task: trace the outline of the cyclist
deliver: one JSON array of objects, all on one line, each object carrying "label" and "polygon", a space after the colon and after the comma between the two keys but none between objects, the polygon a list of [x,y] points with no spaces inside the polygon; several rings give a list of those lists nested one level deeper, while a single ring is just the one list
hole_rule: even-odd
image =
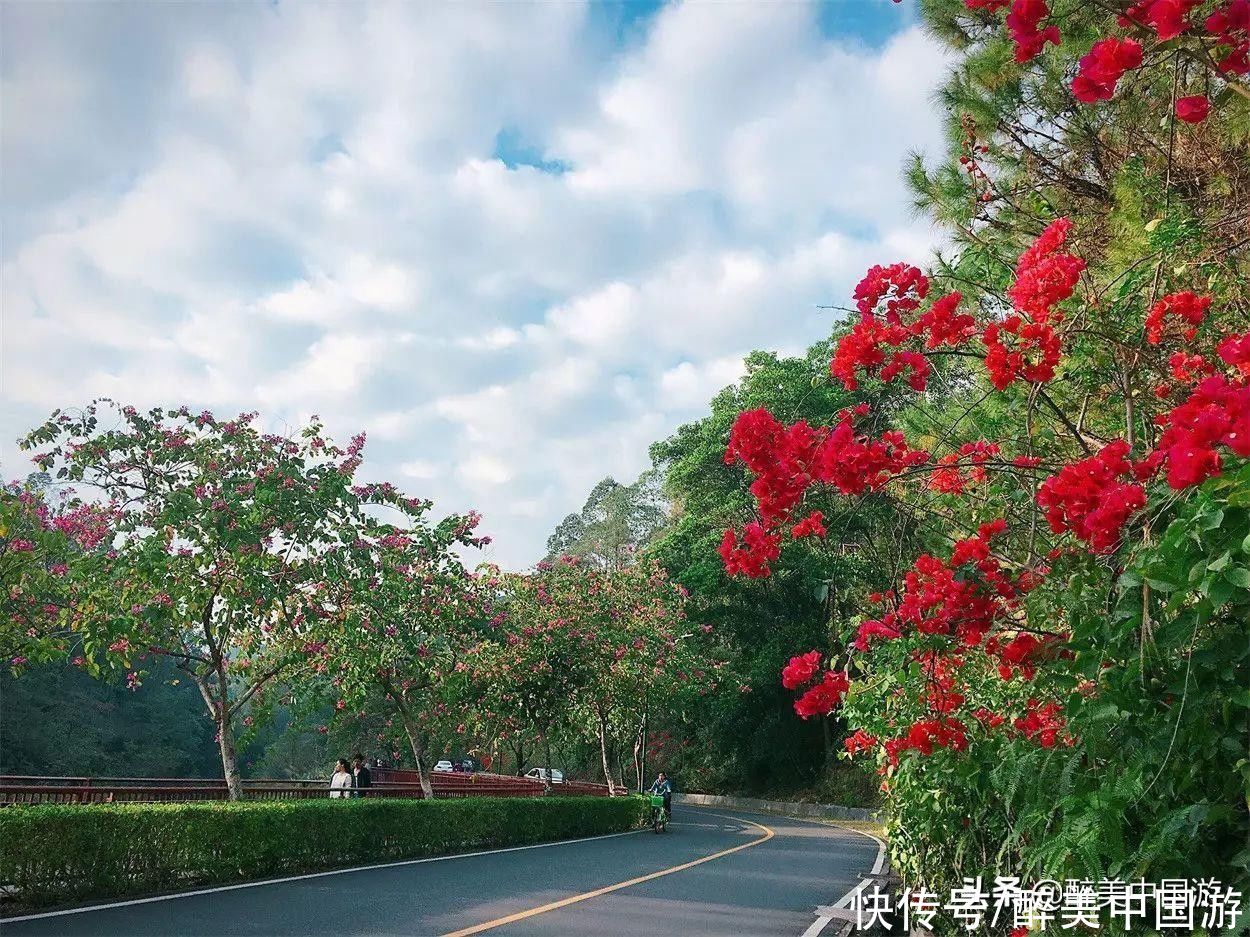
[{"label": "cyclist", "polygon": [[648,792],[662,795],[664,800],[664,809],[667,816],[671,819],[671,812],[672,784],[667,778],[664,772],[660,772]]}]

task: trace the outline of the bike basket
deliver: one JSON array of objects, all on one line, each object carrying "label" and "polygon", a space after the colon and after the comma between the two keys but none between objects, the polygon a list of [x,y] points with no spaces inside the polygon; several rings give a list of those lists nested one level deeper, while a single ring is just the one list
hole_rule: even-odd
[{"label": "bike basket", "polygon": [[655,794],[650,795],[650,803],[652,807],[664,807],[664,799],[663,795]]}]

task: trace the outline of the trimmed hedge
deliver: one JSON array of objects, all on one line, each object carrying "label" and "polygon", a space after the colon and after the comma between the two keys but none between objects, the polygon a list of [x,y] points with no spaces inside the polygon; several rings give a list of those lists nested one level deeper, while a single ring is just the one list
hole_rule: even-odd
[{"label": "trimmed hedge", "polygon": [[628,830],[641,824],[648,808],[644,797],[469,798],[425,801],[392,799],[306,800],[228,803],[12,806],[0,810],[0,880],[16,889],[15,900],[25,908],[171,891],[194,887],[403,859],[580,837]]}]

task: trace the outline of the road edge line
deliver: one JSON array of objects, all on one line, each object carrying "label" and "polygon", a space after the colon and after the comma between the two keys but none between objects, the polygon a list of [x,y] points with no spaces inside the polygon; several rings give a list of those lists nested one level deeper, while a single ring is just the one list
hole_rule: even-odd
[{"label": "road edge line", "polygon": [[[850,827],[840,826],[840,828],[869,838],[878,844],[878,852],[873,866],[869,875],[874,876],[879,874],[885,863],[887,845],[882,839],[873,834]],[[864,889],[870,879],[865,876],[857,885],[853,887],[829,907],[839,909],[849,906],[855,895]],[[816,919],[803,933],[802,937],[818,937],[833,918],[832,916],[818,915]]]}]

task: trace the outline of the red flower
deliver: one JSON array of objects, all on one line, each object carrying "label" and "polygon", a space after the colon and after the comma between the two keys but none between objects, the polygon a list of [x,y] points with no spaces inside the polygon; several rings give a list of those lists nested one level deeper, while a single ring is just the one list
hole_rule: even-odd
[{"label": "red flower", "polygon": [[[853,647],[866,653],[870,648],[872,638],[879,638],[886,640],[892,640],[901,637],[901,631],[882,620],[865,620],[859,627]],[[887,619],[892,618],[892,615],[886,615]]]},{"label": "red flower", "polygon": [[1216,64],[1222,71],[1237,75],[1250,75],[1250,0],[1229,0],[1214,10],[1204,23],[1208,33],[1216,37],[1221,48],[1226,50]]},{"label": "red flower", "polygon": [[743,546],[739,547],[737,536],[733,529],[726,530],[718,550],[728,575],[744,575],[750,578],[765,578],[772,572],[769,564],[780,557],[780,536],[767,533],[758,522],[752,522],[743,527],[742,538]]},{"label": "red flower", "polygon": [[847,752],[853,756],[859,752],[864,751],[868,751],[877,745],[879,739],[866,733],[861,729],[857,729],[854,734],[848,737],[844,740],[844,747]]},{"label": "red flower", "polygon": [[1053,702],[1040,705],[1036,699],[1030,699],[1027,704],[1026,715],[1015,720],[1014,726],[1025,738],[1035,741],[1043,748],[1052,748],[1058,743],[1066,745],[1074,744],[1072,738],[1064,729],[1066,721],[1061,714],[1063,708],[1057,703]]},{"label": "red flower", "polygon": [[964,0],[965,7],[970,10],[984,9],[988,12],[993,13],[1005,7],[1009,4],[1010,0]]},{"label": "red flower", "polygon": [[1212,301],[1211,297],[1200,297],[1188,290],[1164,296],[1152,306],[1145,321],[1146,341],[1151,344],[1160,344],[1166,325],[1165,319],[1169,316],[1183,320],[1189,327],[1182,332],[1185,341],[1193,341],[1198,327],[1203,321]]},{"label": "red flower", "polygon": [[846,673],[827,671],[822,682],[811,688],[794,703],[794,711],[805,720],[813,716],[824,716],[829,714],[839,703],[849,688],[849,679]]},{"label": "red flower", "polygon": [[814,511],[794,525],[791,531],[791,536],[795,539],[811,536],[823,538],[828,534],[823,524],[823,511]]},{"label": "red flower", "polygon": [[1089,53],[1080,59],[1078,74],[1073,82],[1072,89],[1074,96],[1079,100],[1086,103],[1109,99],[1113,96],[1116,85],[1125,72],[1139,67],[1142,62],[1142,46],[1134,40],[1111,37],[1094,43]]},{"label": "red flower", "polygon": [[1139,0],[1119,18],[1121,25],[1126,27],[1145,24],[1153,27],[1160,41],[1166,41],[1178,36],[1191,26],[1185,18],[1192,9],[1200,4],[1203,0]]},{"label": "red flower", "polygon": [[1036,321],[1046,321],[1054,317],[1054,306],[1071,296],[1077,282],[1086,265],[1079,257],[1061,251],[1072,229],[1072,223],[1066,218],[1059,218],[1048,225],[1029,248],[1019,258],[1015,272],[1015,281],[1007,293],[1015,309]]},{"label": "red flower", "polygon": [[1113,552],[1119,542],[1122,529],[1130,517],[1146,505],[1145,490],[1140,485],[1123,480],[1133,475],[1133,466],[1127,459],[1129,447],[1126,441],[1118,440],[1107,445],[1094,456],[1069,465],[1044,481],[1037,494],[1037,503],[1045,510],[1048,522],[1055,533],[1070,531],[1079,539],[1089,544],[1093,552],[1100,554]]},{"label": "red flower", "polygon": [[[1159,439],[1156,462],[1167,461],[1167,482],[1176,491],[1195,485],[1221,473],[1222,459],[1215,446],[1224,445],[1242,458],[1250,458],[1250,387],[1232,383],[1221,375],[1212,375],[1203,379],[1185,401],[1159,420],[1167,427]],[[1230,363],[1240,362],[1240,349],[1244,347],[1250,352],[1245,336],[1232,336],[1220,345],[1221,354]]]},{"label": "red flower", "polygon": [[1039,30],[1040,22],[1049,15],[1050,9],[1044,0],[1014,0],[1005,22],[1015,46],[1015,62],[1022,63],[1027,62],[1041,53],[1046,43],[1059,44],[1061,39],[1058,29],[1053,25]]},{"label": "red flower", "polygon": [[787,689],[793,690],[808,682],[819,670],[822,656],[818,650],[813,650],[804,655],[792,657],[787,665],[782,671],[782,685]]},{"label": "red flower", "polygon": [[1205,95],[1195,95],[1179,98],[1176,102],[1175,111],[1178,118],[1183,121],[1194,124],[1203,122],[1208,116],[1211,104]]}]

